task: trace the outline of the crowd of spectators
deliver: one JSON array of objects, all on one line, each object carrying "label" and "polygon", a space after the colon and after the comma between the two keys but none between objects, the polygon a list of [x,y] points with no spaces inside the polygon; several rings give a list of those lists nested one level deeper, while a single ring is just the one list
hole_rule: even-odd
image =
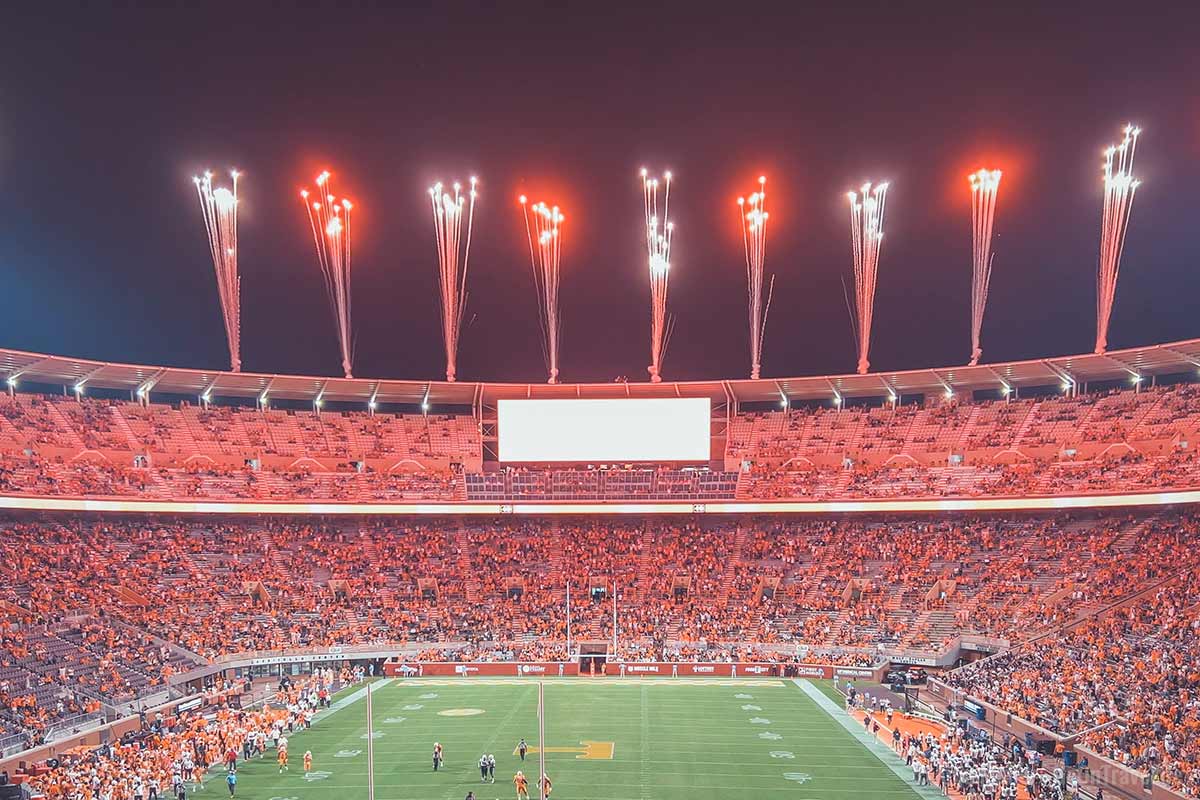
[{"label": "crowd of spectators", "polygon": [[321,711],[322,699],[339,685],[333,673],[327,670],[279,688],[274,697],[259,708],[235,709],[223,706],[210,713],[187,714],[145,721],[142,729],[126,735],[123,739],[87,754],[65,756],[58,765],[31,778],[31,789],[49,800],[78,800],[88,798],[178,797],[177,787],[201,788],[211,767],[223,764],[222,775],[248,757],[263,757],[291,732],[311,724],[313,717]]},{"label": "crowd of spectators", "polygon": [[1078,779],[1064,780],[1060,767],[1057,773],[1045,765],[1042,754],[1033,748],[1027,748],[1010,736],[998,741],[970,735],[970,728],[956,723],[941,729],[928,725],[904,726],[902,715],[885,699],[858,690],[848,684],[847,705],[853,716],[860,718],[866,730],[889,742],[911,771],[913,784],[920,786],[938,786],[947,797],[960,797],[968,800],[1080,800]]},{"label": "crowd of spectators", "polygon": [[723,469],[615,466],[581,469],[514,468],[484,472],[481,427],[471,416],[370,414],[159,405],[106,400],[0,395],[0,493],[167,499],[366,502],[441,501],[812,500],[967,497],[1112,492],[1200,486],[1200,460],[1193,455],[1200,428],[1200,386],[1188,384],[1142,390],[974,403],[942,400],[879,407],[809,408],[735,415],[728,428]]},{"label": "crowd of spectators", "polygon": [[[155,691],[175,673],[228,653],[387,642],[421,649],[440,660],[555,660],[565,657],[568,585],[573,641],[611,641],[616,606],[620,658],[705,661],[829,659],[845,665],[875,664],[895,651],[937,652],[969,633],[1011,642],[1058,627],[1194,564],[1194,517],[1171,511],[1157,516],[1118,515],[860,519],[738,519],[564,518],[553,520],[369,520],[343,523],[269,518],[237,523],[172,518],[7,520],[0,529],[0,563],[9,580],[0,590],[0,625],[8,690],[0,718],[25,729],[62,701],[65,716],[98,699],[111,703]],[[41,688],[31,709],[25,685]]]},{"label": "crowd of spectators", "polygon": [[949,674],[950,685],[1061,735],[1081,735],[1082,743],[1107,757],[1139,771],[1153,773],[1156,778],[1191,795],[1200,794],[1200,707],[1196,696],[1200,683],[1200,579],[1195,578],[1195,558],[1185,561],[1186,570],[1131,603]]}]

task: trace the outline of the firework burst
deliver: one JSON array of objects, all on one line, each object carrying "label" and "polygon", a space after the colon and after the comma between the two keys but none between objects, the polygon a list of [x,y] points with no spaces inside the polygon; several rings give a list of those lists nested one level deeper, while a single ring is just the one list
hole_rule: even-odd
[{"label": "firework burst", "polygon": [[1129,123],[1125,128],[1123,141],[1106,149],[1104,164],[1104,197],[1101,239],[1097,279],[1097,323],[1095,352],[1100,355],[1106,351],[1108,331],[1123,250],[1135,193],[1141,182],[1133,178],[1133,164],[1137,142],[1141,129]]},{"label": "firework burst", "polygon": [[972,241],[973,245],[971,351],[970,365],[975,366],[982,354],[981,343],[981,328],[989,290],[993,262],[992,245],[992,235],[997,195],[1002,174],[1000,170],[981,169],[968,177],[972,193]]},{"label": "firework burst", "polygon": [[739,220],[742,231],[747,276],[751,363],[751,379],[760,378],[762,351],[766,320],[773,292],[774,276],[769,279],[765,300],[763,296],[767,225],[769,217],[766,207],[765,175],[758,178],[759,189],[748,197],[739,197],[737,201]]},{"label": "firework burst", "polygon": [[661,216],[659,215],[660,179],[649,177],[647,170],[643,168],[640,173],[643,187],[645,215],[645,232],[647,248],[651,299],[651,363],[648,370],[652,382],[660,382],[662,361],[668,344],[673,323],[667,312],[667,298],[671,266],[671,250],[674,226],[669,217],[669,202],[672,172],[665,172],[661,180],[662,196]]},{"label": "firework burst", "polygon": [[850,205],[855,292],[853,309],[858,357],[857,372],[865,375],[869,369],[869,353],[878,265],[883,234],[884,209],[888,184],[884,183],[873,186],[868,182],[862,186],[861,193],[849,192],[848,196]]},{"label": "firework burst", "polygon": [[559,370],[558,364],[560,328],[559,309],[559,286],[562,228],[565,217],[558,206],[548,206],[542,201],[529,206],[526,195],[521,195],[519,199],[525,224],[535,287],[538,297],[539,318],[543,333],[543,346],[549,377],[548,382],[554,384],[558,382]]},{"label": "firework burst", "polygon": [[207,172],[194,178],[204,219],[225,327],[232,371],[239,372],[241,368],[240,347],[240,277],[238,269],[237,226],[239,171],[231,170],[231,187],[222,186],[214,188],[212,183],[213,173]]},{"label": "firework burst", "polygon": [[345,377],[352,377],[353,348],[351,318],[351,212],[354,206],[348,199],[336,197],[333,192],[331,174],[327,169],[315,178],[315,191],[301,190],[300,195],[307,211],[317,257],[324,277],[337,332]]},{"label": "firework burst", "polygon": [[466,192],[458,181],[452,185],[452,192],[444,191],[441,182],[437,183],[428,190],[432,209],[439,266],[439,280],[444,343],[446,355],[446,380],[452,382],[456,380],[456,361],[463,316],[467,300],[466,283],[473,225],[473,215],[477,192],[477,178],[471,177]]}]

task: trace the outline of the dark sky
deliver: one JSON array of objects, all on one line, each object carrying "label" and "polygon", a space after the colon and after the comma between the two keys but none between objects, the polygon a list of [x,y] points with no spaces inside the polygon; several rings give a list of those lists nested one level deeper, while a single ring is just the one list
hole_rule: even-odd
[{"label": "dark sky", "polygon": [[540,380],[545,376],[517,193],[561,203],[568,213],[562,291],[564,380],[645,379],[649,317],[637,168],[673,169],[676,240],[670,303],[678,322],[663,371],[668,378],[742,377],[748,370],[744,270],[733,199],[766,171],[774,203],[767,262],[778,278],[763,357],[766,376],[850,371],[856,361],[840,283],[851,263],[845,192],[870,177],[892,180],[880,272],[872,364],[885,369],[964,363],[969,353],[970,235],[966,173],[983,165],[1002,167],[993,287],[984,334],[985,361],[1088,351],[1093,341],[1101,153],[1129,119],[1143,126],[1137,170],[1143,180],[1133,215],[1109,339],[1113,348],[1198,336],[1196,187],[1200,178],[1200,4],[1004,4],[789,4],[778,13],[761,4],[726,3],[709,15],[699,3],[622,10],[613,3],[470,7],[440,2],[384,11],[296,10],[264,3],[204,4],[204,11],[121,11],[43,4],[4,13],[0,68],[0,345],[88,357],[213,368],[227,363],[218,303],[191,176],[204,168],[242,168],[243,359],[246,370],[337,374],[339,363],[330,315],[296,190],[324,166],[335,171],[340,189],[357,201],[354,301],[357,375],[434,379],[443,373],[434,248],[425,189],[433,180],[480,175],[481,187],[459,371],[461,379]]}]

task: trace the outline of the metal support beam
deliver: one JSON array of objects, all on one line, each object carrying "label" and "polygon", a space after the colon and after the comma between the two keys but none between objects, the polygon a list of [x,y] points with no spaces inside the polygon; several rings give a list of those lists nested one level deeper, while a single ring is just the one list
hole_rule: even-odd
[{"label": "metal support beam", "polygon": [[1067,391],[1070,396],[1075,396],[1077,393],[1078,383],[1075,377],[1071,373],[1047,360],[1041,360],[1043,365],[1067,384]]},{"label": "metal support beam", "polygon": [[1006,398],[1007,398],[1011,395],[1013,387],[996,372],[992,367],[988,366],[987,369],[996,379],[1000,383],[1003,388],[1003,392]]},{"label": "metal support beam", "polygon": [[269,392],[275,381],[275,377],[272,376],[259,394],[256,399],[256,403],[259,410],[264,411],[267,409],[268,399]]},{"label": "metal support beam", "polygon": [[149,395],[153,388],[167,372],[166,367],[159,370],[153,375],[136,388],[136,397],[144,404],[148,404],[149,400]]},{"label": "metal support beam", "polygon": [[100,366],[76,380],[72,388],[77,398],[85,387],[88,381],[109,366],[105,364]]}]

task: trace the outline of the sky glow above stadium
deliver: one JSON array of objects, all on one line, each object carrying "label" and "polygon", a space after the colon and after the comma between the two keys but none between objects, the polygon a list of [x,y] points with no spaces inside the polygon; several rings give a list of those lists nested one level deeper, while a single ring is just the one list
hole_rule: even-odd
[{"label": "sky glow above stadium", "polygon": [[[329,375],[348,360],[344,338],[331,335],[324,277],[315,269],[308,223],[285,198],[330,164],[355,201],[352,355],[356,374],[435,378],[452,366],[460,380],[545,380],[541,316],[529,291],[527,231],[506,204],[519,193],[570,209],[571,227],[560,298],[562,382],[647,379],[647,258],[631,178],[639,167],[672,168],[682,182],[670,212],[681,233],[673,257],[669,312],[677,323],[665,363],[668,380],[747,375],[752,369],[755,325],[747,325],[744,236],[728,209],[764,173],[770,180],[771,335],[760,340],[764,375],[839,373],[857,360],[841,286],[849,267],[843,193],[870,176],[893,181],[872,322],[872,370],[965,362],[974,318],[970,195],[962,177],[983,167],[1004,170],[1003,199],[991,242],[996,261],[982,333],[988,362],[1093,350],[1096,338],[1096,284],[1104,184],[1096,163],[1129,119],[1144,126],[1136,177],[1146,180],[1124,242],[1121,274],[1107,335],[1109,349],[1196,335],[1184,298],[1196,291],[1188,196],[1200,175],[1200,121],[1190,77],[1200,73],[1200,55],[1186,38],[1197,12],[1184,6],[1132,17],[1045,7],[984,12],[959,5],[917,19],[900,9],[881,9],[866,32],[853,9],[808,8],[734,19],[687,7],[613,12],[586,25],[509,8],[473,12],[413,8],[369,15],[242,9],[235,30],[199,10],[81,11],[67,19],[31,7],[12,13],[0,138],[0,260],[15,276],[0,298],[0,341],[11,347],[107,359],[216,368],[231,362],[222,301],[187,179],[209,167],[236,165],[249,175],[239,189],[240,353],[244,370]],[[438,265],[429,233],[428,185],[477,171],[487,182],[451,358],[447,358]],[[334,69],[297,78],[295,53],[319,51],[331,38],[351,44]],[[1123,69],[1108,64],[1115,24],[1122,30]],[[94,185],[122,186],[124,203],[101,203]],[[648,52],[641,40],[662,27],[672,32]],[[869,58],[848,60],[842,42],[852,39]],[[450,57],[439,44],[452,39],[472,43]],[[217,38],[236,58],[210,59]],[[168,48],[162,31],[189,31]]]}]

